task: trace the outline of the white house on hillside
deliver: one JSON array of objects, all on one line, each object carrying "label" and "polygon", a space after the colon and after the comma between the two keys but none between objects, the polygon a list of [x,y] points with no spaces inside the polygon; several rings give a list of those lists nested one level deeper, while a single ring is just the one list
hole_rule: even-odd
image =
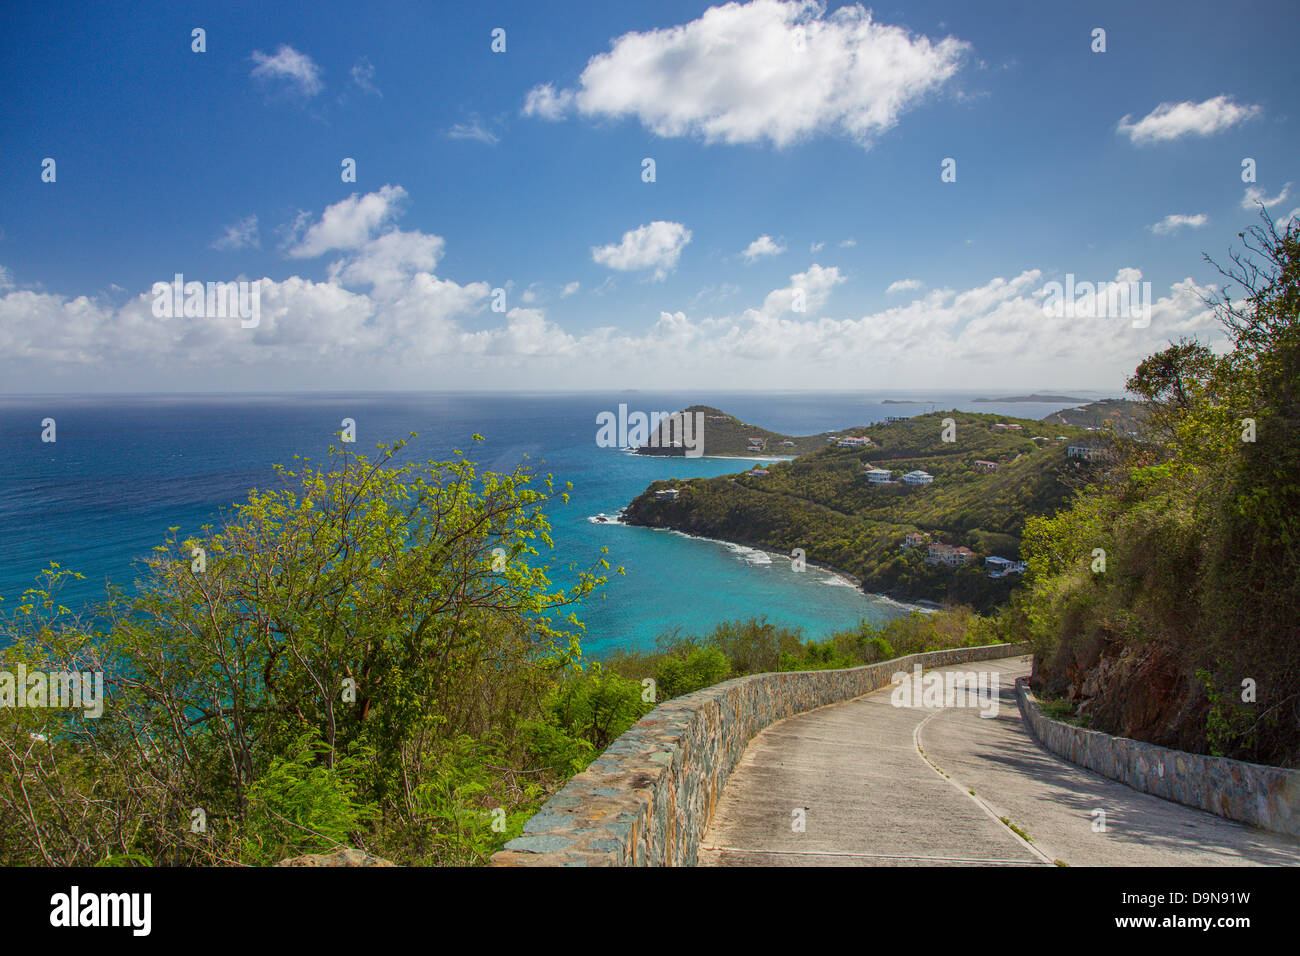
[{"label": "white house on hillside", "polygon": [[952,546],[932,541],[927,551],[926,562],[932,564],[942,564],[952,567],[962,566],[970,561],[974,556],[974,552],[963,546]]},{"label": "white house on hillside", "polygon": [[869,482],[875,484],[885,484],[891,482],[892,472],[888,470],[877,468],[872,468],[865,471],[865,474]]},{"label": "white house on hillside", "polygon": [[1104,448],[1083,443],[1071,443],[1067,448],[1067,457],[1082,459],[1086,461],[1092,461],[1107,457],[1108,452]]},{"label": "white house on hillside", "polygon": [[927,485],[933,482],[933,476],[921,470],[915,470],[906,474],[902,477],[902,481],[907,484],[915,486]]},{"label": "white house on hillside", "polygon": [[1008,559],[996,556],[987,556],[985,562],[990,578],[1001,578],[1013,573],[1017,574],[1024,573],[1027,566],[1025,562]]}]

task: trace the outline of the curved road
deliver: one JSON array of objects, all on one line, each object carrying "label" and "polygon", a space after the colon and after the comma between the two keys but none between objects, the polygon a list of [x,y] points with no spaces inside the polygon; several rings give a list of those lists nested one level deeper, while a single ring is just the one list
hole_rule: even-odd
[{"label": "curved road", "polygon": [[998,675],[1000,693],[997,717],[983,718],[974,707],[892,707],[890,688],[779,721],[753,739],[724,790],[699,852],[698,865],[722,866],[843,865],[1166,865],[1199,866],[1300,864],[1300,843],[1139,792],[1063,760],[1041,747],[1025,726],[1015,700],[1014,680],[1029,674],[1030,658],[1019,657],[945,667],[936,671],[990,671]]}]

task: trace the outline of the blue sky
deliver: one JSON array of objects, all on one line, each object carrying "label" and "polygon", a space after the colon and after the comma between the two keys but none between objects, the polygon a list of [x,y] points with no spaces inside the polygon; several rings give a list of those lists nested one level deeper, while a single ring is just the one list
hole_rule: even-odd
[{"label": "blue sky", "polygon": [[[1197,293],[1218,278],[1200,254],[1224,255],[1261,196],[1278,219],[1300,210],[1295,3],[910,3],[865,7],[756,1],[719,7],[703,3],[303,4],[139,4],[133,10],[48,4],[0,16],[0,102],[0,391],[406,388],[928,388],[1118,388],[1141,356],[1178,334],[1217,338]],[[1068,274],[1090,281],[1150,282],[1154,304],[1149,328],[1104,318],[1045,318],[1040,289]],[[151,312],[154,284],[179,274],[196,281],[261,280],[258,326],[223,317],[164,318]],[[356,159],[356,183],[340,181],[343,158]],[[206,52],[192,52],[192,28],[206,30]],[[943,159],[956,159],[956,181],[940,181]],[[1242,182],[1243,158],[1255,159],[1256,182]],[[55,159],[55,182],[41,181],[44,158]],[[1105,29],[1106,52],[1092,52],[1096,27]],[[505,52],[490,49],[495,28],[505,30]],[[655,182],[642,179],[645,157],[655,160]]]}]

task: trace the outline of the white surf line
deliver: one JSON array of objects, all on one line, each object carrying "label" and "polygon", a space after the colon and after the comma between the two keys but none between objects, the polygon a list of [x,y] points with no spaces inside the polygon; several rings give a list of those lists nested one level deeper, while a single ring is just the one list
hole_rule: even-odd
[{"label": "white surf line", "polygon": [[1004,822],[1002,817],[993,810],[984,800],[956,781],[943,771],[926,755],[922,746],[921,731],[928,722],[943,713],[946,708],[940,708],[917,724],[913,733],[914,746],[919,755],[939,776],[969,799],[976,803],[1003,830],[1009,834],[1045,864],[1052,865],[1055,861],[1030,841],[1023,837]]},{"label": "white surf line", "polygon": [[1014,860],[893,854],[878,854],[848,851],[755,849],[727,846],[709,845],[699,847],[698,851],[732,852],[769,855],[837,857],[888,860],[902,860],[945,863],[966,863],[1029,866],[1035,866],[1039,864],[1022,860]]}]

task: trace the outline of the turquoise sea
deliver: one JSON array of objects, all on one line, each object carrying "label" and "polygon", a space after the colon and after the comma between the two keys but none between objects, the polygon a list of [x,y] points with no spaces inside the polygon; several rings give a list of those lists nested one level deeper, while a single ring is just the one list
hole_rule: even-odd
[{"label": "turquoise sea", "polygon": [[[360,451],[418,432],[405,454],[418,460],[449,457],[453,448],[471,452],[474,432],[486,437],[474,455],[481,469],[509,470],[522,461],[573,486],[570,501],[550,511],[556,549],[544,557],[557,584],[572,580],[571,567],[587,568],[607,546],[611,563],[627,569],[577,612],[587,627],[584,648],[593,656],[617,647],[648,647],[663,632],[702,633],[721,620],[758,616],[802,627],[810,636],[907,611],[891,601],[870,596],[816,567],[794,574],[788,560],[740,547],[668,532],[593,521],[598,514],[612,517],[655,478],[723,475],[750,467],[748,462],[718,458],[672,459],[635,456],[596,444],[596,416],[602,411],[673,411],[696,402],[715,406],[757,425],[795,435],[876,423],[886,416],[918,414],[934,406],[1040,418],[1058,405],[971,403],[976,394],[672,393],[479,394],[433,393],[34,396],[0,397],[0,596],[12,602],[52,560],[88,576],[62,595],[69,606],[86,607],[102,596],[106,580],[129,586],[138,574],[137,560],[163,541],[170,525],[190,534],[256,487],[271,484],[273,463],[290,463],[296,453],[321,461],[343,418],[355,419]],[[53,417],[58,441],[43,443],[41,422]],[[886,400],[921,399],[923,404],[882,404]]]}]

